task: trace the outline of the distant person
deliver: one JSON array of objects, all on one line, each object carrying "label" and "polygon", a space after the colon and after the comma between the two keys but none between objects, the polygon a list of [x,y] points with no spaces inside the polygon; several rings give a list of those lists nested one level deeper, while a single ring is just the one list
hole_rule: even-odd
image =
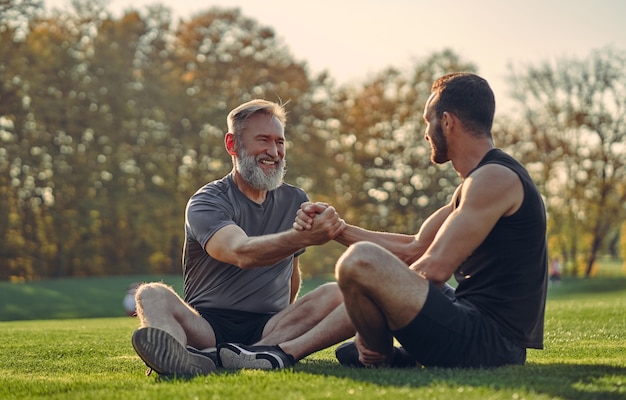
[{"label": "distant person", "polygon": [[[311,230],[299,231],[292,227],[297,210],[309,199],[302,189],[283,183],[285,168],[285,109],[277,103],[255,99],[232,110],[227,117],[228,131],[225,136],[225,149],[232,156],[233,170],[226,176],[203,186],[190,198],[185,211],[185,239],[183,255],[184,301],[169,287],[161,283],[150,283],[139,286],[136,297],[141,327],[131,336],[134,349],[151,370],[164,375],[190,376],[210,373],[221,367],[215,347],[224,342],[254,343],[271,335],[280,340],[286,340],[309,331],[343,302],[337,283],[323,285],[296,301],[301,282],[298,259],[307,246],[323,244],[337,236],[346,226],[331,206],[322,211]],[[354,329],[347,323],[348,329],[330,342],[336,342],[354,335]],[[269,362],[282,366],[291,365],[293,359],[270,358]]]},{"label": "distant person", "polygon": [[136,282],[129,285],[127,289],[126,294],[123,300],[123,306],[128,316],[137,316],[136,309],[135,294],[140,283]]},{"label": "distant person", "polygon": [[561,282],[561,266],[560,261],[558,257],[556,257],[552,259],[552,260],[550,268],[550,284],[558,286]]},{"label": "distant person", "polygon": [[[349,224],[335,240],[350,246],[337,262],[336,275],[345,303],[345,310],[357,331],[355,342],[346,342],[337,348],[336,355],[342,365],[363,367],[422,365],[428,367],[484,368],[525,364],[527,348],[542,348],[547,281],[546,215],[541,196],[529,175],[521,164],[494,146],[491,131],[495,108],[494,95],[487,82],[476,74],[448,74],[434,82],[423,116],[427,125],[425,136],[431,146],[431,160],[438,165],[450,161],[463,180],[450,201],[427,219],[415,236],[368,231]],[[220,357],[238,368],[255,367],[254,356],[266,356],[271,353],[284,357],[290,355],[297,359],[303,350],[290,341],[272,343],[280,346],[275,350],[228,344],[220,345]],[[306,203],[298,213],[296,227],[305,231],[323,223],[327,205]],[[456,290],[446,283],[453,275],[458,283]],[[394,349],[394,337],[403,347]]]}]

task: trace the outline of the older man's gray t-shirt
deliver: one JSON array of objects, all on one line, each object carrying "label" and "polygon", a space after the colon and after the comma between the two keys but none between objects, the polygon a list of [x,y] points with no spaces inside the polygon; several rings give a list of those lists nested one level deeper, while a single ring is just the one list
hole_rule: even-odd
[{"label": "older man's gray t-shirt", "polygon": [[233,265],[221,262],[211,257],[205,250],[206,243],[219,229],[231,224],[236,224],[249,236],[258,236],[276,233],[291,229],[298,209],[303,202],[308,201],[308,197],[302,189],[283,183],[279,188],[268,192],[264,204],[257,204],[245,196],[237,187],[230,174],[222,179],[208,183],[197,191],[188,202],[185,215],[185,240],[183,254],[184,300],[196,308],[206,308],[227,309],[260,313],[277,313],[289,305],[290,285],[294,257],[300,255],[304,249],[272,265],[245,270]]}]

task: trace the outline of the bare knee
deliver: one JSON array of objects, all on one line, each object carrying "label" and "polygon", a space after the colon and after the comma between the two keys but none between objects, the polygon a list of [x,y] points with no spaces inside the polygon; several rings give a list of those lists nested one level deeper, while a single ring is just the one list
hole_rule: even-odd
[{"label": "bare knee", "polygon": [[[328,313],[331,311],[343,302],[343,296],[336,282],[331,282],[321,285],[303,297],[297,302],[300,309],[303,314],[317,312]],[[305,312],[301,310],[309,310]]]},{"label": "bare knee", "polygon": [[343,297],[341,292],[337,283],[331,282],[322,285],[315,290],[319,291],[318,297],[321,298],[326,299],[329,305],[329,307],[334,308],[343,302]]},{"label": "bare knee", "polygon": [[370,242],[357,242],[349,247],[339,259],[337,262],[335,270],[337,282],[341,288],[358,282],[375,273],[376,266],[374,261],[376,258],[376,253],[380,251],[382,247]]},{"label": "bare knee", "polygon": [[150,283],[144,283],[139,286],[136,292],[135,297],[138,315],[141,315],[145,313],[147,309],[158,309],[163,310],[167,308],[167,305],[172,303],[180,298],[171,287],[160,282],[152,282]]}]

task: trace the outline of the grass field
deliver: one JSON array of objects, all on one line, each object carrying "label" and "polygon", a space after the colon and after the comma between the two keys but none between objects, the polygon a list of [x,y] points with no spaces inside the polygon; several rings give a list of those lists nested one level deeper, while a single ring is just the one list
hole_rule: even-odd
[{"label": "grass field", "polygon": [[[182,296],[183,282],[181,275],[139,275],[134,276],[87,278],[68,278],[30,282],[25,284],[16,284],[5,282],[0,282],[0,321],[52,319],[63,319],[113,317],[125,316],[125,311],[122,304],[127,289],[130,284],[136,282],[161,281],[173,287]],[[304,280],[302,288],[303,293],[324,282],[323,279]]]},{"label": "grass field", "polygon": [[[130,343],[131,334],[137,326],[137,319],[129,317],[108,317],[52,320],[8,321],[0,322],[0,399],[238,399],[451,399],[626,399],[626,277],[612,277],[587,280],[565,280],[561,285],[550,288],[546,319],[546,349],[529,351],[527,366],[507,367],[490,370],[427,369],[417,370],[357,370],[339,367],[331,348],[307,357],[290,370],[278,371],[247,371],[221,372],[188,380],[159,380],[155,375],[144,377],[145,366],[135,354]],[[95,281],[79,281],[83,289],[71,288],[69,279],[63,286],[69,291],[105,293],[111,282],[98,289]],[[122,294],[116,294],[116,303],[107,306],[121,309],[121,298],[126,285],[121,285]],[[44,295],[44,300],[32,302],[49,310],[54,309]],[[106,306],[94,304],[95,313],[104,313]],[[5,307],[5,286],[0,286]],[[74,313],[82,307],[65,307]],[[56,289],[48,288],[43,294],[55,293]]]}]

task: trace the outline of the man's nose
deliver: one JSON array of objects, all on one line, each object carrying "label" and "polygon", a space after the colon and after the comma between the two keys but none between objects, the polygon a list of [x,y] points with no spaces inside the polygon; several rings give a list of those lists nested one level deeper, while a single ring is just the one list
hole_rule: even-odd
[{"label": "man's nose", "polygon": [[267,146],[266,153],[271,156],[274,157],[278,157],[280,153],[279,148],[279,147],[276,143],[272,142]]}]

